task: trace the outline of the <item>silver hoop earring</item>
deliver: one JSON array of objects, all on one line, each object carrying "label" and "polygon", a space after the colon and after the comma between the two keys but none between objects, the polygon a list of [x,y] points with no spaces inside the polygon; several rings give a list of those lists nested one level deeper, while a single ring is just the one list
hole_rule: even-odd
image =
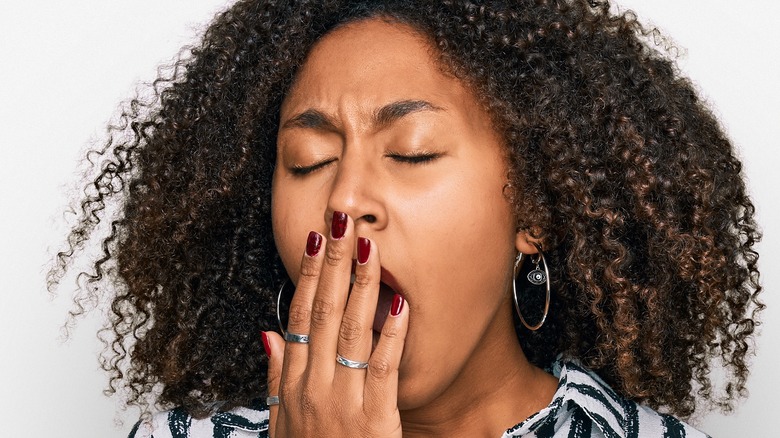
[{"label": "silver hoop earring", "polygon": [[[535,325],[530,325],[524,318],[520,309],[516,284],[520,270],[526,257],[524,253],[519,253],[515,260],[514,267],[514,279],[512,283],[513,296],[515,309],[519,317],[522,324],[531,331],[535,331],[542,327],[548,314],[551,296],[549,271],[540,244],[533,243],[538,252],[535,258],[531,257],[531,261],[535,266],[526,276],[527,281],[537,287],[545,283],[546,291],[546,296],[543,315],[539,323]],[[540,262],[543,266],[543,270],[539,267]]]},{"label": "silver hoop earring", "polygon": [[[289,316],[289,308],[292,297],[294,293],[294,289],[290,290],[290,289],[284,290],[288,284],[288,280],[284,280],[279,290],[276,303],[276,310],[277,320],[280,330],[282,334],[286,333],[286,328],[282,322],[281,311],[283,305],[284,305]],[[285,294],[285,301],[283,304],[282,297]]]}]

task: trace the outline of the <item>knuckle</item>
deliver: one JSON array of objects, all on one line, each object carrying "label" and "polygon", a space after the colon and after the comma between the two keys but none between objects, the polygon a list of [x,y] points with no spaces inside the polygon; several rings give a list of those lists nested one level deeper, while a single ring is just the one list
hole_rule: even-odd
[{"label": "knuckle", "polygon": [[313,259],[304,257],[302,264],[301,262],[300,274],[301,280],[312,280],[316,279],[319,275],[319,267],[317,263]]},{"label": "knuckle", "polygon": [[353,316],[349,315],[345,315],[342,320],[340,331],[340,339],[346,342],[347,346],[351,346],[361,339],[364,330],[361,323]]},{"label": "knuckle", "polygon": [[[347,257],[346,245],[338,243],[334,243],[326,246],[326,253],[325,262],[328,266],[333,267],[339,265],[344,258]],[[349,256],[351,259],[351,251]]]},{"label": "knuckle", "polygon": [[385,324],[385,325],[382,329],[381,335],[386,338],[390,339],[394,339],[399,337],[401,333],[401,332],[398,328],[392,325]]},{"label": "knuckle", "polygon": [[361,270],[355,273],[354,284],[354,288],[359,288],[363,289],[369,287],[372,283],[372,277],[366,273]]},{"label": "knuckle", "polygon": [[310,310],[306,306],[299,304],[294,304],[290,306],[288,324],[297,325],[305,324],[310,320],[311,314]]},{"label": "knuckle", "polygon": [[371,356],[373,357],[369,361],[368,372],[375,378],[381,380],[386,379],[391,373],[394,370],[389,361],[386,357],[375,357]]},{"label": "knuckle", "polygon": [[328,323],[335,313],[335,306],[333,302],[322,298],[315,298],[311,314],[311,319],[312,325],[322,326]]}]

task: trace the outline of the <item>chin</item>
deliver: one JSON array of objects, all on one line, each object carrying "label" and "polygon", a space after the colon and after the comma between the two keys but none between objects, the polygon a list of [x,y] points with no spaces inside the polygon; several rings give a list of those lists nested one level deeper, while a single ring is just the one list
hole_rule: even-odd
[{"label": "chin", "polygon": [[417,394],[407,394],[408,391],[404,391],[399,388],[398,401],[398,407],[399,411],[407,411],[416,409],[424,406],[427,404],[423,398]]},{"label": "chin", "polygon": [[398,409],[401,411],[416,409],[430,404],[442,391],[431,385],[436,383],[431,380],[431,375],[437,375],[437,373],[417,373],[416,377],[405,374],[399,374],[398,401]]}]

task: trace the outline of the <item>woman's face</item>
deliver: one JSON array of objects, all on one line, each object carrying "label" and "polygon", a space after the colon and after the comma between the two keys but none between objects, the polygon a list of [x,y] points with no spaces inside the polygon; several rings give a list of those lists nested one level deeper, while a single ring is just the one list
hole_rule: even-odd
[{"label": "woman's face", "polygon": [[[296,283],[309,230],[328,235],[333,211],[347,212],[354,220],[356,235],[373,239],[380,255],[384,281],[406,298],[410,312],[409,329],[400,370],[399,405],[404,410],[427,404],[452,386],[460,375],[476,363],[489,345],[498,345],[496,334],[515,337],[513,330],[506,330],[507,317],[511,324],[510,290],[516,235],[512,209],[502,190],[506,183],[507,163],[501,142],[487,114],[467,87],[442,71],[427,40],[407,26],[373,19],[345,25],[322,38],[309,54],[282,106],[278,139],[278,155],[273,182],[273,224],[276,243],[289,276]],[[379,304],[386,313],[388,296],[383,292]]]}]

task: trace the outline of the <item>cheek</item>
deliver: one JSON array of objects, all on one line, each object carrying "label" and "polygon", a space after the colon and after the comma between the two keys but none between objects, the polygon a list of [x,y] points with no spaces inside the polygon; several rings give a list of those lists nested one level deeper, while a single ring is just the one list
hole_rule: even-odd
[{"label": "cheek", "polygon": [[[506,300],[514,255],[515,228],[511,205],[503,194],[505,170],[503,166],[490,164],[484,167],[461,169],[460,175],[416,207],[422,209],[413,222],[415,227],[414,240],[414,276],[417,280],[415,302],[418,312],[413,312],[410,321],[411,352],[407,370],[437,370],[443,374],[454,373],[467,359]],[[419,390],[434,382],[423,384],[418,381]]]},{"label": "cheek", "polygon": [[417,245],[421,245],[426,257],[425,263],[431,272],[439,272],[448,278],[481,278],[497,271],[504,272],[514,255],[515,228],[511,205],[503,193],[504,180],[500,178],[486,178],[485,175],[503,175],[503,167],[496,166],[488,169],[467,169],[424,199],[417,207],[417,213],[412,221],[415,225]]},{"label": "cheek", "polygon": [[272,222],[274,238],[277,249],[288,274],[296,283],[302,255],[304,253],[308,232],[313,230],[321,232],[320,228],[313,225],[314,207],[309,205],[312,201],[300,195],[296,196],[296,190],[288,184],[279,183],[275,179],[272,190]]},{"label": "cheek", "polygon": [[[435,284],[446,285],[437,295],[435,304],[449,310],[449,314],[441,317],[451,323],[453,330],[461,330],[471,323],[477,331],[492,318],[497,304],[503,300],[504,285],[514,257],[514,227],[508,202],[501,196],[493,196],[490,189],[482,192],[476,191],[473,196],[467,196],[443,210],[447,213],[442,218],[443,225],[436,234],[439,241],[436,260],[429,268],[431,272],[436,272],[438,278],[431,279]],[[465,326],[461,321],[469,321]]]}]

